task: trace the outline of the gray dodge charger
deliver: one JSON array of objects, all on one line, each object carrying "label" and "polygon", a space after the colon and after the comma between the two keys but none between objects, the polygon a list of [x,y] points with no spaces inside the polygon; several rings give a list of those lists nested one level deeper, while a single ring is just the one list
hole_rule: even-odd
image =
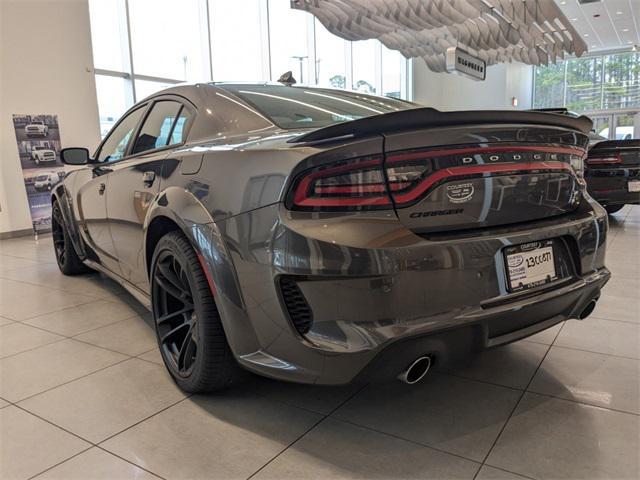
[{"label": "gray dodge charger", "polygon": [[529,336],[565,320],[589,316],[610,274],[604,265],[607,213],[586,192],[582,169],[592,121],[584,117],[538,112],[496,111],[442,112],[404,101],[336,90],[272,84],[213,84],[180,85],[160,92],[136,104],[116,124],[92,156],[85,148],[65,148],[60,156],[67,165],[80,165],[52,191],[54,247],[61,272],[70,275],[96,269],[117,281],[152,311],[161,356],[177,384],[188,393],[226,388],[243,368],[273,378],[305,383],[330,384],[400,378],[409,383],[418,382],[432,365],[445,365],[454,359]]}]

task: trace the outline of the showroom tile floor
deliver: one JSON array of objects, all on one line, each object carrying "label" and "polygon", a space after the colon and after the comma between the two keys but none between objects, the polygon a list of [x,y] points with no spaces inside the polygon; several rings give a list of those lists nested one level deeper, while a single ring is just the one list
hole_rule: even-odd
[{"label": "showroom tile floor", "polygon": [[114,283],[97,274],[71,278],[62,276],[55,266],[50,238],[0,240],[0,479],[292,478],[415,478],[508,479],[529,478],[640,479],[640,207],[627,207],[612,218],[607,262],[614,275],[592,317],[584,321],[570,321],[518,343],[487,352],[469,366],[430,374],[421,384],[412,387],[399,383],[324,388],[285,384],[248,375],[236,388],[218,395],[186,396],[175,387],[160,362],[147,312]]}]

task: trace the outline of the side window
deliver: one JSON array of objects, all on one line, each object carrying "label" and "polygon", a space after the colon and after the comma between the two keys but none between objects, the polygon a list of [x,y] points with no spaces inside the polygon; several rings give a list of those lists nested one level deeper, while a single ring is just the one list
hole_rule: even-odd
[{"label": "side window", "polygon": [[116,161],[120,159],[125,155],[127,146],[131,137],[135,130],[145,110],[144,106],[135,110],[122,120],[108,136],[101,148],[96,161],[99,163],[104,163]]},{"label": "side window", "polygon": [[171,134],[172,128],[182,108],[180,103],[172,101],[158,101],[153,106],[151,111],[145,120],[138,136],[136,139],[131,153],[135,154],[169,145],[169,137]]},{"label": "side window", "polygon": [[192,114],[187,108],[182,108],[175,123],[171,136],[170,145],[177,144],[181,143],[186,140],[186,134],[185,127],[189,120]]}]

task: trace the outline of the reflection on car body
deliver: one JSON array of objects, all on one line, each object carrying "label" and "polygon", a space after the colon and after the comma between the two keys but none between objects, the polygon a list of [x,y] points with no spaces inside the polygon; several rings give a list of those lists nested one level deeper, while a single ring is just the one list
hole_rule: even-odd
[{"label": "reflection on car body", "polygon": [[[446,364],[451,358],[525,337],[568,319],[588,316],[610,274],[603,263],[607,228],[606,212],[586,194],[582,168],[592,122],[584,117],[538,112],[442,112],[403,101],[338,90],[268,84],[219,84],[182,85],[157,93],[131,108],[108,134],[91,159],[83,149],[64,149],[62,159],[78,166],[53,193],[53,233],[58,262],[64,273],[79,273],[88,266],[112,276],[152,310],[162,357],[176,382],[186,391],[206,391],[231,384],[237,365],[265,376],[306,383],[341,384],[357,379],[382,380],[400,377],[411,384],[433,364]],[[534,263],[510,274],[506,248],[525,250]]]}]

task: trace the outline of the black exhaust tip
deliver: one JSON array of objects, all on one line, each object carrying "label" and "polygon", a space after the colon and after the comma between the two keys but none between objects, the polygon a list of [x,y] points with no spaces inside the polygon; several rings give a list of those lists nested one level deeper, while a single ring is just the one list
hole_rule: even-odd
[{"label": "black exhaust tip", "polygon": [[582,320],[586,318],[592,313],[595,308],[596,304],[596,299],[592,299],[587,305],[579,315],[579,319]]}]

